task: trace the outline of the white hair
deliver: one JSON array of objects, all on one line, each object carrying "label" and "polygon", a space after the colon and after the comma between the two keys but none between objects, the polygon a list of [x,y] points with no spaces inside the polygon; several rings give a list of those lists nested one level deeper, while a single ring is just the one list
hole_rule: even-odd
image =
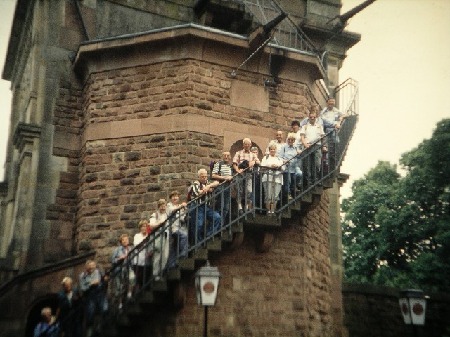
[{"label": "white hair", "polygon": [[199,177],[201,173],[208,173],[206,169],[202,168],[198,170],[198,175]]}]

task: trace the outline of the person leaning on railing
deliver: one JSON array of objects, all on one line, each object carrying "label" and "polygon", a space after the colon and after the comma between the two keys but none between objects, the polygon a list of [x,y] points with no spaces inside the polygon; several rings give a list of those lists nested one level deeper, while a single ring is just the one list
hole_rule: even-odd
[{"label": "person leaning on railing", "polygon": [[[195,242],[200,242],[204,240],[204,231],[208,237],[220,229],[221,223],[221,217],[219,213],[215,211],[209,204],[210,200],[209,198],[214,189],[219,185],[219,181],[208,182],[208,173],[206,169],[200,169],[198,172],[198,180],[194,181],[190,188],[189,188],[192,201],[189,205],[189,220],[190,218],[189,229],[192,240],[198,240]],[[207,219],[209,226],[205,231],[204,225]]]},{"label": "person leaning on railing", "polygon": [[265,192],[265,202],[268,216],[274,215],[274,213],[281,189],[283,181],[283,160],[276,155],[277,149],[276,143],[269,145],[269,154],[264,156],[261,165],[264,171],[262,178],[262,181]]},{"label": "person leaning on railing", "polygon": [[[148,272],[150,269],[150,259],[153,252],[152,252],[151,248],[147,246],[141,249],[134,260],[134,269],[136,278],[135,291],[140,290],[143,286],[144,282],[148,277]],[[133,245],[136,247],[149,236],[149,223],[147,219],[142,219],[138,224],[139,232],[134,235],[133,240]]]},{"label": "person leaning on railing", "polygon": [[162,274],[166,267],[169,255],[170,242],[169,241],[169,230],[168,226],[164,227],[164,225],[167,219],[167,203],[165,199],[159,199],[157,203],[158,210],[151,214],[149,224],[150,222],[150,227],[156,238],[154,243],[153,254],[153,275],[156,281],[161,278]]},{"label": "person leaning on railing", "polygon": [[289,133],[287,139],[287,143],[283,147],[281,151],[281,157],[285,163],[286,169],[283,175],[283,201],[282,199],[284,205],[287,201],[290,194],[293,199],[296,194],[296,188],[301,189],[302,187],[302,165],[301,160],[297,158],[300,152],[301,154],[301,150],[296,144],[296,133]]},{"label": "person leaning on railing", "polygon": [[179,191],[172,191],[169,196],[170,200],[167,205],[167,213],[169,217],[170,231],[171,233],[169,253],[167,268],[170,269],[176,267],[177,258],[187,257],[188,247],[188,237],[185,218],[186,216],[186,210],[187,202],[180,202],[180,195]]},{"label": "person leaning on railing", "polygon": [[233,179],[233,175],[231,160],[231,156],[230,152],[226,151],[222,153],[222,160],[215,163],[211,174],[212,180],[220,182],[220,185],[216,188],[221,191],[217,193],[217,195],[214,209],[220,214],[223,220],[227,219],[229,214],[231,193],[229,183]]},{"label": "person leaning on railing", "polygon": [[321,164],[321,155],[322,155],[319,142],[320,138],[324,136],[323,125],[317,119],[317,114],[315,110],[311,110],[309,114],[308,121],[300,130],[302,146],[306,149],[308,149],[313,146],[313,151],[309,156],[303,160],[307,161],[304,164],[306,180],[307,180],[308,186],[312,185],[313,183],[319,175]]},{"label": "person leaning on railing", "polygon": [[323,122],[324,127],[324,131],[326,134],[331,133],[328,137],[328,144],[323,144],[327,147],[325,152],[329,158],[327,165],[332,169],[336,168],[335,167],[336,145],[339,142],[338,130],[340,129],[342,123],[347,116],[335,107],[336,100],[332,97],[327,98],[327,106],[321,111],[320,116]]},{"label": "person leaning on railing", "polygon": [[127,297],[129,300],[132,296],[132,292],[135,285],[135,275],[134,271],[131,267],[133,263],[129,263],[128,259],[128,255],[131,251],[133,249],[133,245],[130,244],[128,234],[125,233],[120,235],[119,240],[119,244],[114,251],[111,258],[113,264],[123,264],[122,270],[123,274],[116,277],[116,282],[121,282],[120,287],[124,293],[126,290]]},{"label": "person leaning on railing", "polygon": [[65,276],[61,282],[62,290],[57,294],[58,298],[58,306],[56,312],[56,320],[60,323],[61,333],[62,337],[81,337],[82,329],[81,330],[82,325],[80,323],[82,320],[81,294],[77,288],[73,286],[73,281],[71,277]]},{"label": "person leaning on railing", "polygon": [[86,336],[89,337],[95,332],[99,332],[100,316],[102,312],[104,303],[104,295],[102,287],[102,276],[100,271],[97,267],[96,261],[88,260],[85,265],[85,271],[80,274],[79,279],[79,285],[82,296],[83,304],[85,308],[86,331]]},{"label": "person leaning on railing", "polygon": [[[252,193],[253,182],[249,169],[253,167],[255,163],[258,159],[255,153],[251,152],[251,148],[252,142],[250,138],[244,138],[242,142],[243,144],[243,149],[236,152],[233,158],[233,168],[236,173],[242,174],[242,173],[246,174],[243,184],[239,185],[241,199],[246,199],[247,204],[246,207],[249,210],[253,208],[251,197]],[[243,213],[243,209],[242,200],[237,200],[238,206],[238,211],[241,215]]]}]

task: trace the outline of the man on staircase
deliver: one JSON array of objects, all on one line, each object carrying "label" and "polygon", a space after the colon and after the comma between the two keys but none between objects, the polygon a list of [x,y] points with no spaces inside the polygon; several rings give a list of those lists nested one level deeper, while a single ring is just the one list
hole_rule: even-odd
[{"label": "man on staircase", "polygon": [[320,175],[321,159],[321,145],[320,138],[324,136],[323,125],[317,119],[317,114],[315,110],[310,110],[308,122],[304,125],[303,125],[300,131],[302,145],[303,145],[305,150],[307,150],[310,154],[305,157],[303,161],[305,177],[307,182],[307,185],[310,186],[318,179]]},{"label": "man on staircase", "polygon": [[[206,169],[200,169],[198,172],[198,180],[194,181],[189,190],[189,194],[192,201],[190,204],[189,215],[190,222],[189,227],[192,243],[195,244],[204,240],[205,236],[209,236],[218,231],[219,231],[221,224],[221,217],[219,213],[215,211],[210,203],[211,201],[211,193],[219,184],[218,180],[210,183],[208,180],[208,173]],[[208,223],[206,227],[205,224],[206,220]]]}]

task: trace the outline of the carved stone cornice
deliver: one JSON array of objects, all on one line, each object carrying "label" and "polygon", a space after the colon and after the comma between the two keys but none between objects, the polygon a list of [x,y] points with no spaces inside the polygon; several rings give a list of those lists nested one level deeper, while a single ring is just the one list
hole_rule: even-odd
[{"label": "carved stone cornice", "polygon": [[14,132],[13,141],[14,146],[21,152],[24,150],[25,145],[33,143],[34,139],[40,137],[41,131],[41,127],[37,125],[19,122],[16,127]]}]

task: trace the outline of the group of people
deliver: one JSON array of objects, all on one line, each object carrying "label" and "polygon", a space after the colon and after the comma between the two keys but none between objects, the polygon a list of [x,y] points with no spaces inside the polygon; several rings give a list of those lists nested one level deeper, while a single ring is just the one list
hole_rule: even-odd
[{"label": "group of people", "polygon": [[88,260],[85,264],[85,270],[79,276],[78,283],[78,287],[74,287],[74,282],[72,278],[68,276],[64,277],[61,283],[62,289],[57,295],[57,305],[55,315],[52,315],[52,307],[45,307],[41,309],[41,320],[36,326],[34,330],[33,337],[66,337],[99,336],[100,332],[101,316],[107,309],[106,289],[107,285],[107,276],[103,273],[94,260]]},{"label": "group of people", "polygon": [[[126,299],[131,299],[135,293],[143,287],[146,281],[150,280],[151,275],[154,280],[159,281],[163,272],[176,266],[177,258],[187,256],[188,246],[188,236],[186,222],[186,202],[180,202],[180,192],[174,191],[169,194],[170,201],[168,202],[164,199],[157,200],[157,210],[150,215],[149,219],[143,219],[138,222],[138,232],[134,235],[132,244],[130,241],[129,235],[125,233],[119,236],[119,244],[113,252],[111,259],[113,267],[120,264],[124,264],[130,268],[121,268],[122,274],[112,275],[116,294],[126,294]],[[150,233],[154,233],[153,240],[148,244],[142,243],[149,240]],[[170,226],[163,225],[170,222]],[[122,308],[122,301],[118,306]],[[130,254],[133,249],[134,253]]]},{"label": "group of people", "polygon": [[[285,142],[282,130],[276,131],[275,139],[269,142],[261,161],[258,156],[258,147],[252,147],[252,142],[250,138],[244,138],[242,142],[242,150],[235,152],[233,159],[229,151],[222,152],[222,159],[214,164],[209,179],[207,169],[198,170],[198,180],[194,181],[189,190],[188,196],[195,201],[189,210],[190,228],[191,239],[198,243],[217,232],[222,223],[230,219],[231,200],[234,198],[237,204],[237,211],[239,215],[253,208],[259,197],[263,195],[265,209],[268,216],[273,216],[281,196],[284,205],[289,198],[295,198],[296,193],[306,186],[312,186],[321,173],[326,174],[329,167],[334,167],[336,145],[339,141],[337,134],[345,117],[335,106],[335,99],[330,96],[327,100],[327,106],[319,112],[319,106],[313,106],[307,117],[300,121],[294,120],[291,124],[292,130],[288,134]],[[244,176],[237,188],[230,188],[230,182],[236,174]],[[298,157],[303,151],[309,151],[303,163]],[[260,184],[254,181],[257,177],[261,179],[263,193],[257,190]],[[209,198],[215,189],[215,199]],[[322,139],[328,134],[327,140]]]},{"label": "group of people", "polygon": [[[261,194],[255,193],[259,185],[252,180],[260,175],[253,174],[253,179],[250,172],[260,171],[264,197],[265,208],[269,216],[274,215],[277,203],[281,196],[285,204],[289,197],[295,198],[295,192],[301,190],[305,186],[311,186],[321,172],[325,173],[329,167],[334,167],[336,145],[339,141],[337,134],[345,117],[335,106],[335,98],[329,97],[327,101],[327,105],[319,114],[319,106],[313,106],[307,117],[300,121],[294,120],[291,124],[292,131],[288,133],[285,141],[283,131],[277,130],[274,139],[269,142],[261,162],[258,156],[258,147],[252,147],[252,140],[244,137],[242,144],[243,148],[231,158],[230,152],[223,152],[222,159],[214,165],[211,177],[212,183],[208,182],[205,170],[198,171],[199,180],[194,183],[194,191],[200,191],[205,195],[216,187],[221,189],[220,198],[221,204],[206,210],[199,216],[195,217],[199,234],[203,225],[203,214],[207,214],[214,230],[220,221],[220,216],[225,217],[229,216],[231,189],[227,188],[226,182],[231,180],[234,174],[249,173],[244,181],[239,187],[240,197],[237,201],[237,209],[240,215],[246,210],[252,209],[253,205]],[[298,155],[304,151],[310,151],[307,159],[303,164]],[[326,141],[320,141],[327,134],[329,134]],[[202,193],[194,193],[198,197]],[[203,239],[200,234],[198,240]],[[204,185],[205,189],[201,189]]]},{"label": "group of people", "polygon": [[[339,140],[337,133],[345,116],[335,107],[335,99],[331,97],[327,101],[327,106],[319,113],[318,106],[314,106],[307,117],[300,121],[294,120],[291,124],[291,131],[284,140],[283,130],[276,130],[275,139],[270,141],[261,161],[258,156],[258,147],[252,147],[251,138],[244,138],[242,142],[242,150],[236,152],[232,159],[230,151],[223,152],[221,160],[214,163],[210,172],[203,168],[197,171],[198,177],[189,187],[187,197],[189,203],[181,202],[179,191],[170,192],[168,203],[164,198],[157,201],[157,210],[147,219],[142,219],[138,225],[138,230],[131,243],[128,234],[122,234],[119,239],[119,245],[113,252],[111,259],[113,266],[126,263],[132,268],[122,268],[126,275],[111,275],[114,282],[114,290],[126,295],[124,299],[132,297],[133,292],[142,288],[147,279],[159,280],[164,271],[176,266],[178,258],[187,256],[189,243],[201,243],[208,237],[218,232],[225,222],[231,219],[232,199],[236,202],[238,215],[252,209],[256,200],[255,194],[264,195],[264,205],[268,216],[274,215],[280,196],[286,200],[291,197],[306,184],[311,184],[320,170],[324,170],[324,156],[330,165],[334,165],[334,156],[328,157],[328,151],[333,153]],[[61,329],[64,336],[75,337],[81,336],[81,324],[73,323],[81,318],[76,315],[69,317],[70,309],[82,304],[87,336],[91,336],[98,328],[97,316],[106,310],[107,305],[105,288],[107,283],[103,274],[94,261],[86,262],[86,269],[79,277],[79,289],[74,289],[71,277],[64,278],[62,282],[63,289],[59,295],[59,305],[55,317],[51,315],[51,309],[47,307],[42,310],[42,322],[36,326],[34,337],[39,337],[45,329],[47,336],[56,336]],[[298,156],[301,152],[308,150],[312,152],[307,163],[302,163]],[[237,174],[243,179],[232,188],[230,182]],[[257,175],[261,179],[262,191],[254,191],[259,185],[253,181]],[[143,244],[151,233],[155,234],[149,244]],[[323,142],[318,141],[327,133],[331,135]],[[260,175],[251,174],[259,169]],[[136,247],[134,255],[129,253]],[[215,198],[211,198],[213,190]]]},{"label": "group of people", "polygon": [[[321,173],[326,174],[328,169],[335,167],[336,144],[340,141],[336,133],[340,128],[343,121],[346,116],[335,107],[335,98],[329,97],[327,101],[327,105],[319,114],[319,106],[312,107],[307,117],[300,121],[294,120],[291,124],[291,132],[287,134],[286,142],[283,141],[283,131],[277,131],[275,139],[270,142],[266,150],[266,155],[273,157],[270,164],[272,168],[276,168],[282,161],[284,166],[278,166],[283,173],[272,174],[272,186],[274,180],[277,185],[274,192],[266,193],[266,201],[272,204],[277,201],[282,186],[282,195],[285,203],[289,196],[294,197],[296,190],[300,190],[305,186],[311,186]],[[310,151],[304,162],[300,161],[298,155],[304,151]],[[266,208],[272,213],[273,209],[266,205]],[[327,140],[322,138],[328,133]],[[264,190],[269,191],[269,185]],[[263,161],[262,166],[267,166]],[[277,162],[274,158],[278,158]]]}]

